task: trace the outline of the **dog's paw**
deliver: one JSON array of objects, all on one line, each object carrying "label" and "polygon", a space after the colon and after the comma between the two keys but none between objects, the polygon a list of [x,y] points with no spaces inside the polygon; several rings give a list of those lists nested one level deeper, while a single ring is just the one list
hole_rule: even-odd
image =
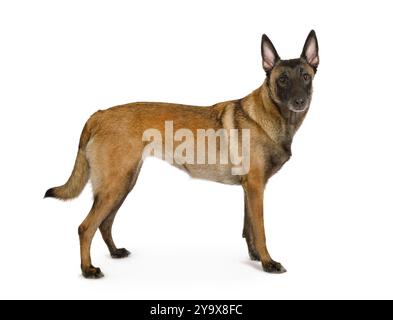
[{"label": "dog's paw", "polygon": [[277,274],[285,273],[287,270],[279,263],[272,260],[271,261],[264,263],[263,264],[263,270],[268,273],[272,273]]},{"label": "dog's paw", "polygon": [[92,266],[91,266],[84,270],[82,270],[82,272],[83,276],[88,279],[98,279],[104,277],[104,275],[101,271],[100,268],[96,268]]},{"label": "dog's paw", "polygon": [[119,248],[121,249],[116,249],[115,251],[111,253],[111,257],[115,259],[118,259],[127,257],[131,254],[130,253],[127,249],[123,248]]}]

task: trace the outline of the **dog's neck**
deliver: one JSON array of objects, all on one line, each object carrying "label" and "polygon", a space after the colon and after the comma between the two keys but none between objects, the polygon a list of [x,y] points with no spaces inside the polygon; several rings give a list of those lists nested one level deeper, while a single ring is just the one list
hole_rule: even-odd
[{"label": "dog's neck", "polygon": [[274,142],[280,145],[290,153],[290,150],[293,138],[296,132],[304,120],[307,111],[298,113],[282,108],[275,103],[271,97],[267,80],[266,79],[262,86],[254,91],[249,95],[242,99],[244,109],[251,119],[253,119],[266,133]]}]

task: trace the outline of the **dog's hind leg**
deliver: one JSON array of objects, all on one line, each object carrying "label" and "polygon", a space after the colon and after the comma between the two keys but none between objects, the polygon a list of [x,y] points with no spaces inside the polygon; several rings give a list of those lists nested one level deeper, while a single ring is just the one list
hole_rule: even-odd
[{"label": "dog's hind leg", "polygon": [[113,223],[119,208],[122,204],[129,192],[131,191],[135,184],[140,170],[140,165],[135,168],[135,169],[131,170],[129,180],[129,184],[123,192],[124,193],[120,202],[104,220],[99,227],[102,237],[108,248],[112,258],[124,258],[130,255],[130,253],[127,249],[123,248],[117,248],[114,242],[112,235],[112,229]]},{"label": "dog's hind leg", "polygon": [[101,224],[113,210],[114,208],[118,207],[122,199],[118,197],[121,190],[111,189],[113,190],[107,190],[96,194],[92,208],[88,215],[79,227],[78,232],[80,240],[81,262],[82,275],[87,278],[101,278],[103,275],[100,269],[93,266],[91,262],[90,250],[93,237],[98,228]]},{"label": "dog's hind leg", "polygon": [[112,233],[112,226],[116,215],[119,208],[115,208],[109,215],[101,224],[99,228],[103,239],[109,250],[110,254],[112,258],[124,258],[130,255],[130,253],[127,249],[123,248],[117,248],[113,240]]},{"label": "dog's hind leg", "polygon": [[139,147],[129,143],[121,143],[121,137],[117,138],[118,144],[106,140],[106,136],[102,136],[96,135],[93,141],[88,144],[87,149],[87,156],[89,163],[94,196],[94,203],[90,212],[78,229],[80,241],[81,259],[81,264],[82,274],[87,278],[99,278],[103,276],[99,268],[95,268],[91,263],[90,250],[92,240],[98,228],[102,225],[103,234],[108,246],[113,254],[118,254],[111,235],[111,228],[115,214],[125,199],[131,188],[135,182],[141,160],[141,153]]}]

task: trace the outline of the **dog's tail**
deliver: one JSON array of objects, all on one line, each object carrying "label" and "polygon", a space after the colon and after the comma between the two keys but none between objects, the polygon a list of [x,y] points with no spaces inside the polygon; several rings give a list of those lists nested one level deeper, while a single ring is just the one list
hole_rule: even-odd
[{"label": "dog's tail", "polygon": [[46,191],[44,198],[51,197],[59,199],[64,200],[72,199],[78,196],[82,191],[87,183],[89,179],[89,165],[86,156],[85,152],[86,146],[90,138],[90,130],[88,130],[88,123],[86,123],[82,132],[80,139],[79,147],[73,170],[68,180],[64,185],[56,187],[51,188]]}]

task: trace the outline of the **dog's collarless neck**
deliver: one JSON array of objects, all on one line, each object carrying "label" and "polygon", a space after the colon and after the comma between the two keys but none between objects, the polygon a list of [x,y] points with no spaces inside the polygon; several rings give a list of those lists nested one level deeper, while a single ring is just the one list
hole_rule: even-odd
[{"label": "dog's collarless neck", "polygon": [[291,147],[294,136],[302,121],[304,116],[283,108],[278,105],[271,96],[270,90],[268,84],[268,78],[260,88],[260,109],[262,110],[261,121],[258,121],[260,125],[266,133],[286,154],[291,155]]}]

